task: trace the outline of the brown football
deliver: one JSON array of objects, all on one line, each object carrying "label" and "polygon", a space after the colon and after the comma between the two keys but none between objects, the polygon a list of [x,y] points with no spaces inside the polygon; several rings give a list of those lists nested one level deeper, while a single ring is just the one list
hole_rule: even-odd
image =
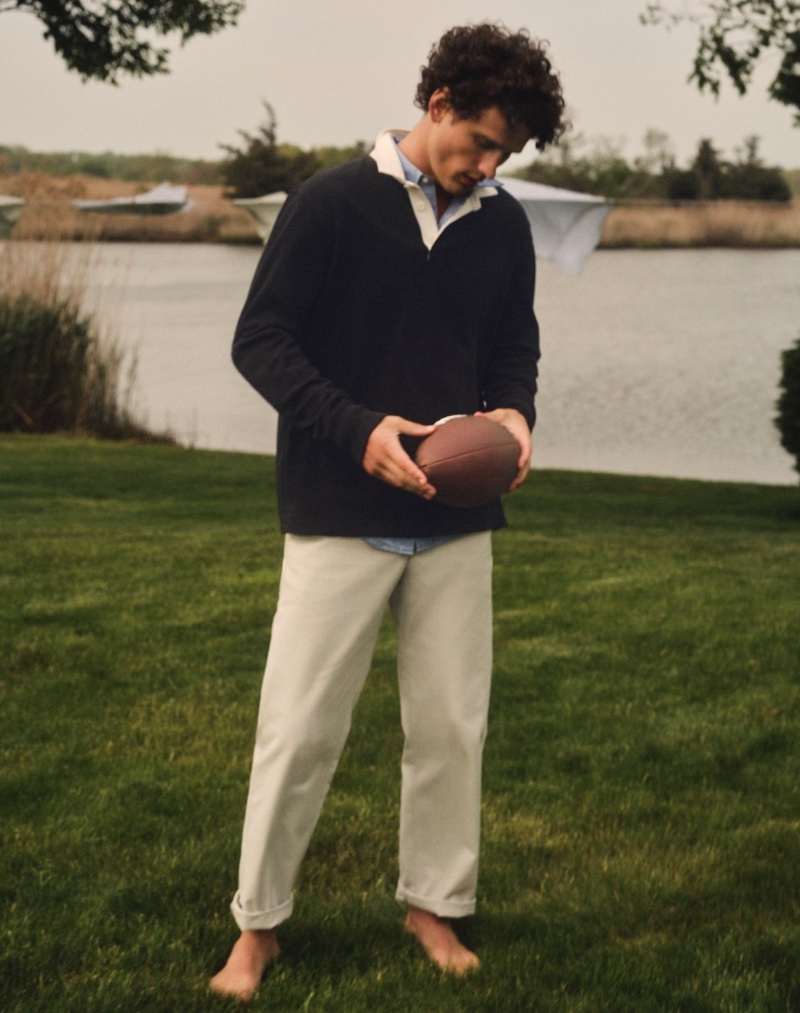
[{"label": "brown football", "polygon": [[460,507],[472,507],[485,504],[506,493],[518,472],[519,445],[509,431],[499,423],[489,418],[473,416],[456,416],[442,422],[433,433],[422,441],[416,452],[416,462],[437,491],[436,499],[448,505]]}]

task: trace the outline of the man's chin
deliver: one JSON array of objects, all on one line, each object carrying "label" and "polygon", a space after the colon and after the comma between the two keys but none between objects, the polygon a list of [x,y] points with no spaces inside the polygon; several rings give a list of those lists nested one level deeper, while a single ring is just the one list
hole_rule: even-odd
[{"label": "man's chin", "polygon": [[461,196],[472,191],[478,182],[465,177],[458,177],[452,180],[446,188],[446,192],[453,196]]}]

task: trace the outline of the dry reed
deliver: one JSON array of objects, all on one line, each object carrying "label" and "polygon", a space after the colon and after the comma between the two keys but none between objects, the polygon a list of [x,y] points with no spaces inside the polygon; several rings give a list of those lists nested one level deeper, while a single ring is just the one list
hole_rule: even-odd
[{"label": "dry reed", "polygon": [[800,198],[795,198],[789,205],[760,202],[723,201],[676,204],[643,204],[621,205],[613,208],[603,230],[601,246],[606,248],[709,247],[768,248],[800,246]]}]

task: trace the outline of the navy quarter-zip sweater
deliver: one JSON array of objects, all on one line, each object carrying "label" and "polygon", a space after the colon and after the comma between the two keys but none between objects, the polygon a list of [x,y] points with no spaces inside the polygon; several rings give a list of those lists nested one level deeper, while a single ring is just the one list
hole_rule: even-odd
[{"label": "navy quarter-zip sweater", "polygon": [[289,195],[262,254],[234,336],[233,359],[240,372],[279,413],[277,460],[278,505],[282,531],[300,535],[415,537],[462,534],[502,527],[505,521],[500,501],[470,509],[453,508],[389,486],[365,473],[361,464],[370,432],[388,413],[426,424],[448,415],[514,407],[533,425],[539,343],[533,304],[535,265],[529,223],[519,203],[501,191],[482,200],[479,209],[446,225],[429,250],[424,243],[405,186],[366,156],[314,176]]}]

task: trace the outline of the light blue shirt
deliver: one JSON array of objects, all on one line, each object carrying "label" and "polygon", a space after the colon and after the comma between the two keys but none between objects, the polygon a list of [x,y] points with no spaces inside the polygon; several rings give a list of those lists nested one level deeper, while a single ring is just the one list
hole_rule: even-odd
[{"label": "light blue shirt", "polygon": [[402,555],[413,555],[433,548],[462,535],[446,535],[444,536],[434,536],[422,538],[415,538],[369,537],[364,539],[369,545],[376,549]]}]

